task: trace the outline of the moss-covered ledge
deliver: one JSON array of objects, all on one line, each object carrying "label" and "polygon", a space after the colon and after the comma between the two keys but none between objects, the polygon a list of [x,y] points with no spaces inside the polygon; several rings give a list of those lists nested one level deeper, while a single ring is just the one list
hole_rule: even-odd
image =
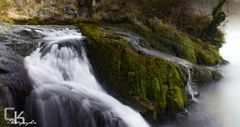
[{"label": "moss-covered ledge", "polygon": [[98,75],[100,80],[105,82],[108,87],[122,97],[126,99],[131,101],[132,104],[139,109],[141,109],[141,113],[148,118],[153,120],[157,120],[160,116],[166,113],[172,113],[177,112],[183,109],[187,104],[187,93],[185,90],[186,79],[179,66],[162,59],[154,57],[142,55],[136,52],[134,52],[127,42],[120,38],[116,35],[110,30],[105,29],[96,24],[88,23],[79,23],[77,26],[81,28],[81,32],[88,38],[86,43],[87,53],[93,67]]},{"label": "moss-covered ledge", "polygon": [[[156,120],[163,117],[163,116],[175,114],[183,109],[187,106],[189,101],[186,89],[187,79],[188,75],[180,65],[177,65],[160,58],[145,55],[135,50],[118,34],[112,29],[118,27],[125,28],[137,34],[142,33],[147,34],[143,37],[150,37],[152,32],[148,33],[141,28],[137,31],[130,28],[133,27],[137,28],[138,25],[125,23],[124,25],[120,24],[112,24],[92,19],[82,19],[72,22],[79,27],[81,31],[87,38],[85,45],[86,47],[88,56],[98,78],[109,89],[125,100],[129,100],[148,120]],[[218,72],[196,65],[192,67],[193,79],[196,83],[205,83],[214,80],[218,80],[222,77]],[[189,35],[184,35],[190,40],[193,46],[200,46],[204,45],[196,44],[196,41]],[[221,60],[221,57],[210,56],[215,60]],[[216,55],[220,56],[217,49],[213,48],[216,50]],[[208,48],[202,51],[207,52]],[[213,63],[209,65],[214,65],[217,63]],[[194,50],[198,51],[198,47]],[[132,27],[125,27],[128,26]]]},{"label": "moss-covered ledge", "polygon": [[204,41],[200,39],[195,37],[192,35],[185,32],[179,30],[175,27],[172,25],[165,23],[158,19],[149,19],[146,24],[140,22],[133,24],[135,23],[127,23],[111,24],[121,28],[125,28],[126,30],[130,30],[147,40],[151,45],[154,48],[172,55],[182,58],[191,62],[197,64],[201,65],[214,66],[218,64],[224,64],[225,62],[221,56],[220,56],[218,47],[214,45],[210,42]]}]

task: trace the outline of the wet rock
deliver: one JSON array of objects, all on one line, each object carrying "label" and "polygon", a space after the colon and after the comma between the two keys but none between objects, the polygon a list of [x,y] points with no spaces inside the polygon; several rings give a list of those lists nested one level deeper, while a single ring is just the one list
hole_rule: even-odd
[{"label": "wet rock", "polygon": [[26,12],[32,17],[36,17],[40,19],[41,20],[46,20],[53,19],[58,20],[67,19],[71,19],[83,16],[84,18],[84,15],[88,15],[88,9],[92,6],[88,6],[87,3],[89,3],[88,1],[84,0],[62,0],[57,1],[55,0],[41,0],[41,2],[31,1],[32,3],[36,3],[32,5],[27,3],[30,3],[30,1],[26,3],[28,4],[22,5],[24,4],[19,4],[23,7],[26,8]]},{"label": "wet rock", "polygon": [[17,30],[12,31],[6,31],[2,33],[0,33],[0,43],[8,47],[9,47],[16,52],[22,56],[26,56],[30,54],[37,46],[37,42],[40,41],[39,38],[44,37],[38,33],[37,32],[30,29],[27,29],[19,30],[18,31],[17,26],[13,26],[8,29],[15,29]]},{"label": "wet rock", "polygon": [[192,70],[193,72],[193,81],[198,84],[202,84],[207,83],[212,81],[216,81],[221,79],[222,77],[222,75],[218,72],[217,71],[217,70],[204,67],[198,66],[194,66]]},{"label": "wet rock", "polygon": [[25,97],[29,95],[32,89],[31,82],[24,67],[23,61],[23,57],[12,50],[8,47],[4,46],[0,46],[0,71],[1,69],[0,78],[0,84],[2,84],[0,87],[1,95],[0,99],[1,101],[0,105],[6,106],[10,106],[15,105],[17,110],[22,110],[24,109],[25,101]]},{"label": "wet rock", "polygon": [[26,56],[29,55],[33,50],[34,52],[34,48],[35,50],[37,45],[35,44],[23,43],[25,44],[6,44],[6,45],[16,52],[22,56]]}]

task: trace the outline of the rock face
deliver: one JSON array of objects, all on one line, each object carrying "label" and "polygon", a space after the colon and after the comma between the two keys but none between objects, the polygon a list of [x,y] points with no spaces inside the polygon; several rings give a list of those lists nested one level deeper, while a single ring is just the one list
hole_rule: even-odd
[{"label": "rock face", "polygon": [[93,1],[91,0],[30,0],[26,1],[18,0],[17,2],[16,0],[18,7],[19,5],[19,10],[17,11],[24,12],[24,14],[32,18],[37,18],[41,20],[45,20],[50,19],[55,20],[53,19],[61,20],[83,17],[83,18],[90,17],[92,13],[93,3]]},{"label": "rock face", "polygon": [[[32,51],[34,43],[30,44],[26,44],[26,40],[30,39],[32,36],[29,35],[27,31],[18,31],[18,34],[14,34],[10,34],[5,31],[0,33],[0,111],[0,124],[7,127],[12,125],[6,125],[6,124],[3,118],[3,107],[15,107],[15,109],[19,111],[23,111],[25,106],[25,99],[30,93],[32,89],[31,81],[28,77],[28,75],[24,66],[23,56],[28,55]],[[29,37],[23,38],[19,38],[19,34],[24,34]]]},{"label": "rock face", "polygon": [[156,1],[152,0],[148,1],[142,0],[130,0],[132,1],[124,0],[117,1],[115,0],[15,0],[17,1],[9,0],[15,3],[16,7],[11,7],[15,9],[16,15],[18,11],[25,15],[21,17],[38,18],[41,20],[52,19],[65,19],[80,18],[92,17],[109,21],[116,22],[130,20],[134,21],[135,18],[139,19],[158,11],[160,15],[164,12],[165,13],[171,13],[164,11],[168,10],[166,6],[179,4],[173,1],[163,0]]},{"label": "rock face", "polygon": [[[8,47],[9,47],[20,55],[22,56],[26,56],[30,54],[37,46],[38,37],[40,37],[41,36],[37,33],[33,31],[29,30],[17,30],[13,32],[6,32],[6,31],[1,33],[0,36],[0,42],[4,45]],[[17,29],[17,26],[16,28],[12,27],[12,29]]]},{"label": "rock face", "polygon": [[[7,95],[5,96],[0,96],[2,97],[0,100],[0,105],[5,107],[9,106],[13,106],[17,108],[17,110],[22,110],[24,109],[25,97],[29,95],[32,89],[31,82],[24,67],[23,61],[23,57],[16,53],[16,52],[5,46],[0,46],[1,51],[0,54],[0,67],[1,73],[0,82],[1,86],[0,87],[0,93],[3,95]],[[12,100],[8,100],[12,98],[14,99]]]}]

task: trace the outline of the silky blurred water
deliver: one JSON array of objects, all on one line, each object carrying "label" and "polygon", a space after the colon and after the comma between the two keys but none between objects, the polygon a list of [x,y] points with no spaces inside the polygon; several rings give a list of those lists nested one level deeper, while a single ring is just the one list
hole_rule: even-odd
[{"label": "silky blurred water", "polygon": [[230,63],[227,65],[221,68],[220,71],[223,75],[224,79],[218,83],[212,88],[203,93],[203,99],[204,103],[208,104],[207,109],[219,122],[221,126],[222,127],[240,127],[240,72],[240,58],[239,54],[240,48],[240,9],[236,8],[235,7],[236,10],[231,9],[232,12],[235,12],[227,18],[228,21],[226,25],[223,29],[226,33],[226,44],[221,48],[220,52],[224,59],[228,60]]},{"label": "silky blurred water", "polygon": [[[184,120],[175,122],[170,124],[163,125],[160,127],[240,127],[240,1],[236,0],[231,0],[225,8],[228,16],[226,21],[221,28],[226,34],[225,38],[226,42],[220,50],[220,52],[223,58],[229,61],[229,64],[221,67],[218,69],[224,77],[221,81],[206,85],[208,87],[202,88],[201,95],[199,99],[198,104],[192,105],[192,107],[188,109],[190,115]],[[206,13],[210,13],[212,9],[216,4],[216,0],[195,0],[194,7],[199,10]]]}]

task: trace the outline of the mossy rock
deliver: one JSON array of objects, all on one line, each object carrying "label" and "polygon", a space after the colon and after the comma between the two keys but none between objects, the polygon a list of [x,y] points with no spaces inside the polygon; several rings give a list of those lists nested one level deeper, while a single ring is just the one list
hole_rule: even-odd
[{"label": "mossy rock", "polygon": [[129,45],[129,44],[116,34],[110,29],[105,28],[103,24],[89,23],[79,23],[75,25],[80,27],[83,34],[88,38],[86,42],[87,53],[89,58],[96,73],[100,80],[106,84],[108,88],[115,92],[119,95],[127,100],[130,100],[133,105],[139,109],[141,109],[141,113],[145,116],[153,120],[157,120],[160,116],[166,113],[172,113],[177,112],[183,109],[187,104],[187,94],[185,90],[186,79],[179,66],[167,61],[156,57],[146,56],[134,51]]},{"label": "mossy rock", "polygon": [[140,23],[136,24],[130,23],[125,23],[117,24],[120,28],[124,28],[128,30],[132,31],[145,39],[151,44],[151,47],[167,53],[187,60],[193,63],[201,65],[207,65],[214,66],[212,65],[222,64],[224,60],[222,58],[219,53],[218,47],[214,45],[210,42],[206,42],[199,39],[187,33],[180,31],[175,27],[169,24],[163,22],[157,19],[150,19],[144,24]]},{"label": "mossy rock", "polygon": [[204,67],[198,66],[194,66],[192,69],[192,76],[193,82],[198,84],[199,85],[205,84],[210,82],[213,81],[217,81],[221,79],[222,77],[222,75],[214,69],[209,69]]},{"label": "mossy rock", "polygon": [[[217,47],[214,46],[210,44],[207,45],[209,46],[207,46],[199,47],[197,51],[196,50],[197,54],[197,63],[201,65],[206,65],[211,66],[221,64],[219,65],[224,64],[224,60],[223,59],[220,55]],[[204,47],[204,49],[202,48]]]}]

